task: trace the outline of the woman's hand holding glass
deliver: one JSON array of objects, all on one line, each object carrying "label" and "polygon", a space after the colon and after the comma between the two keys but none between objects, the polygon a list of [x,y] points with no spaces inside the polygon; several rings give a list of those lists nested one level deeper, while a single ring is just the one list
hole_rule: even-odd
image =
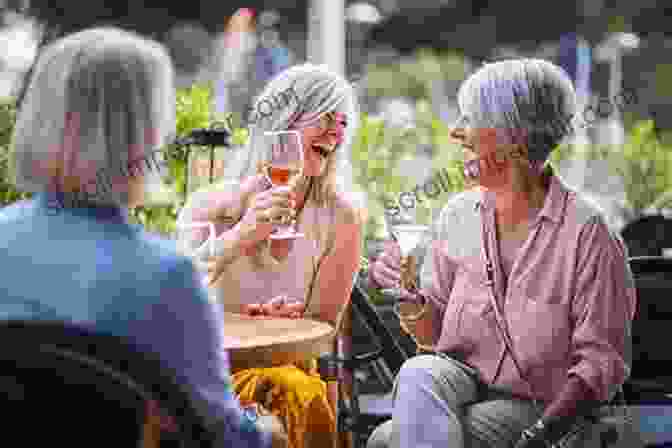
[{"label": "woman's hand holding glass", "polygon": [[278,222],[285,222],[289,221],[295,217],[296,195],[290,187],[281,186],[269,189],[255,195],[249,208],[240,222],[239,231],[241,239],[250,245],[254,245],[268,238],[273,230],[273,223]]},{"label": "woman's hand holding glass", "polygon": [[426,304],[424,298],[417,293],[416,274],[415,257],[402,257],[400,247],[396,241],[390,239],[386,244],[383,252],[371,267],[373,278],[382,288],[400,290],[394,308],[395,313],[399,318],[402,329],[410,335],[414,335],[416,323],[423,315]]},{"label": "woman's hand holding glass", "polygon": [[[295,194],[287,187],[276,187],[257,193],[253,198],[249,207],[240,221],[235,228],[237,232],[236,238],[240,240],[240,246],[244,253],[248,254],[261,242],[268,239],[273,229],[273,222],[281,219],[288,220],[294,216],[296,203]],[[214,284],[227,268],[228,262],[213,256],[206,264],[210,286]],[[283,259],[292,249],[292,239],[271,241],[271,254],[277,259]]]},{"label": "woman's hand holding glass", "polygon": [[377,282],[380,287],[384,289],[394,289],[400,287],[401,277],[401,255],[399,246],[393,239],[385,242],[385,247],[383,253],[378,257],[376,261],[371,267],[373,279]]}]

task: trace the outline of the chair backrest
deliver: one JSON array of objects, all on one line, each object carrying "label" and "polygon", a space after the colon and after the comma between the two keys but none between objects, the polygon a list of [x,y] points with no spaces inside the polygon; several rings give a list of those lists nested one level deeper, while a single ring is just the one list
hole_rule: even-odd
[{"label": "chair backrest", "polygon": [[[61,322],[27,321],[9,321],[0,325],[0,338],[3,342],[0,352],[0,394],[4,393],[4,402],[11,402],[10,418],[16,427],[3,422],[7,432],[30,423],[29,432],[19,435],[25,444],[31,434],[47,435],[52,442],[67,441],[67,445],[94,446],[101,442],[112,442],[118,446],[137,446],[141,437],[147,403],[152,399],[174,422],[178,431],[170,438],[184,446],[212,446],[212,438],[191,402],[188,388],[178,375],[163,366],[153,354],[140,351],[131,343],[115,336],[101,334]],[[98,434],[99,439],[82,440],[81,434]]]},{"label": "chair backrest", "polygon": [[672,220],[662,215],[653,215],[649,216],[644,216],[626,225],[621,234],[628,248],[629,255],[633,257],[648,256],[662,256],[663,249],[668,248],[672,248]]},{"label": "chair backrest", "polygon": [[355,284],[352,294],[351,301],[353,315],[353,319],[358,318],[367,328],[370,334],[377,340],[377,344],[381,352],[381,356],[388,368],[395,374],[399,371],[402,365],[409,357],[384,323],[361,284]]},{"label": "chair backrest", "polygon": [[672,365],[672,352],[667,345],[661,342],[661,338],[669,333],[669,326],[672,321],[672,259],[660,257],[635,257],[628,260],[635,279],[638,298],[638,306],[632,330],[633,360],[632,379],[647,379],[671,375],[669,366]]}]

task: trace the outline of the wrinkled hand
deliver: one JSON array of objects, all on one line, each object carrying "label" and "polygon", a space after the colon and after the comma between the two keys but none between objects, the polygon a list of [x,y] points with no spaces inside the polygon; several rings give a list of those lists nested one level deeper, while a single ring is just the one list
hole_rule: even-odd
[{"label": "wrinkled hand", "polygon": [[385,247],[383,252],[376,260],[370,268],[372,277],[381,288],[386,288],[390,289],[399,287],[401,280],[401,253],[398,245],[393,239],[385,242]]},{"label": "wrinkled hand", "polygon": [[281,295],[282,296],[277,296],[263,304],[250,304],[245,306],[245,312],[249,315],[264,318],[271,317],[294,318],[301,318],[305,310],[305,304],[300,301]]}]

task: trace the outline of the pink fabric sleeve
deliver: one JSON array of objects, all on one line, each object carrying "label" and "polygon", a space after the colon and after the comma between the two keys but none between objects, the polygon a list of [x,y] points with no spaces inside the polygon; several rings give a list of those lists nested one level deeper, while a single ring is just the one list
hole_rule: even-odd
[{"label": "pink fabric sleeve", "polygon": [[574,326],[571,349],[572,366],[569,371],[570,375],[578,375],[589,385],[598,400],[608,401],[629,376],[631,360],[631,323],[634,317],[637,300],[633,277],[627,262],[627,251],[620,237],[612,234],[605,223],[598,216],[585,225],[580,238],[578,262],[576,269],[576,287],[571,308],[571,315]]}]

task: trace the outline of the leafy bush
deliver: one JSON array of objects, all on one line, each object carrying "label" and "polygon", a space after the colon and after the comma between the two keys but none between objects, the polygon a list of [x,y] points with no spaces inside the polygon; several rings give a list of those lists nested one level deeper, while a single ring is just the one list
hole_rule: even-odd
[{"label": "leafy bush", "polygon": [[657,135],[653,120],[636,121],[626,137],[625,143],[621,148],[610,145],[591,145],[585,148],[565,145],[553,152],[552,160],[558,162],[572,158],[591,161],[602,160],[608,164],[609,169],[612,173],[620,176],[623,180],[627,199],[633,214],[629,219],[634,219],[643,214],[649,208],[663,203],[672,192],[672,144],[665,141],[666,135]]},{"label": "leafy bush", "polygon": [[19,200],[31,198],[32,194],[18,191],[10,181],[9,165],[10,159],[10,143],[15,122],[16,116],[16,111],[15,102],[13,98],[0,99],[0,207],[10,204]]}]

